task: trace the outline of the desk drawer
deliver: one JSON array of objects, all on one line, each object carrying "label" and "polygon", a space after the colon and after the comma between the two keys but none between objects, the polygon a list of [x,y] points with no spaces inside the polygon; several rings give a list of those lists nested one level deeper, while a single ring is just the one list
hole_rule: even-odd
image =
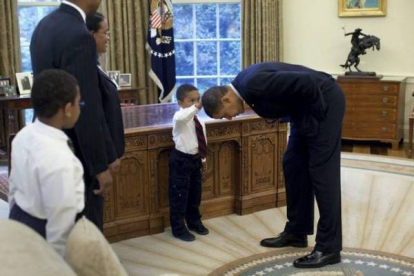
[{"label": "desk drawer", "polygon": [[373,95],[371,94],[387,95],[385,94],[393,95],[397,95],[397,94],[399,90],[399,83],[369,82],[338,82],[338,83],[346,94],[350,93],[351,94],[368,94]]},{"label": "desk drawer", "polygon": [[365,122],[382,123],[380,122],[389,123],[396,123],[397,117],[397,110],[394,108],[366,108],[351,106],[347,106],[346,112],[345,114],[344,121],[359,122]]},{"label": "desk drawer", "polygon": [[371,123],[367,122],[367,123],[362,122],[356,123],[358,122],[344,122],[343,127],[343,131],[342,138],[356,138],[379,139],[377,140],[384,139],[396,139],[396,131],[397,127],[396,124],[384,123]]},{"label": "desk drawer", "polygon": [[349,106],[353,106],[358,107],[356,106],[373,107],[396,107],[398,102],[398,96],[382,95],[384,96],[372,95],[367,95],[347,94],[346,97],[347,107]]}]

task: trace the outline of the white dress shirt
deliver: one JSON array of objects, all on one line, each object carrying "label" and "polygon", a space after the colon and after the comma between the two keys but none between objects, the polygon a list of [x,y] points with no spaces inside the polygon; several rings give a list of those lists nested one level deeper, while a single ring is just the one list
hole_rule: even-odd
[{"label": "white dress shirt", "polygon": [[76,9],[77,10],[78,10],[85,22],[86,24],[86,13],[79,7],[73,3],[71,2],[66,1],[62,1],[62,4],[65,4],[70,6]]},{"label": "white dress shirt", "polygon": [[23,210],[34,217],[47,220],[46,229],[46,239],[59,254],[64,256],[67,237],[75,223],[76,215],[84,209],[84,193],[85,187],[83,179],[83,168],[81,163],[68,146],[68,138],[63,131],[36,120],[33,124],[28,125],[17,134],[12,143],[10,186],[9,196],[10,204],[10,211],[15,203]]},{"label": "white dress shirt", "polygon": [[[175,148],[179,151],[189,154],[193,155],[198,153],[198,141],[196,132],[195,127],[194,117],[200,110],[194,105],[188,108],[182,108],[174,114],[173,121],[173,129],[172,133],[175,144]],[[197,117],[200,122],[202,126],[205,138],[207,144],[206,130],[204,121]]]}]

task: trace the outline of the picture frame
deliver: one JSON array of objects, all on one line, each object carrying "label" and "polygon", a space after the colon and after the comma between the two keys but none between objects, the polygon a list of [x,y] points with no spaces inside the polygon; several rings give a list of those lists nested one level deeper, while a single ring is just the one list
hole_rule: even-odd
[{"label": "picture frame", "polygon": [[33,74],[30,72],[25,72],[23,73],[16,73],[16,78],[18,86],[19,94],[22,95],[30,95],[32,86],[33,86]]},{"label": "picture frame", "polygon": [[131,74],[129,73],[122,73],[124,74],[120,74],[120,86],[123,87],[130,87],[131,85]]},{"label": "picture frame", "polygon": [[13,85],[8,85],[4,86],[0,86],[0,96],[16,96],[16,87]]},{"label": "picture frame", "polygon": [[9,86],[11,85],[11,81],[10,78],[8,78],[0,77],[0,87],[5,86]]},{"label": "picture frame", "polygon": [[116,84],[117,88],[121,87],[120,86],[120,78],[121,72],[119,71],[107,71],[107,73],[110,79]]},{"label": "picture frame", "polygon": [[338,0],[338,17],[371,17],[386,16],[386,12],[387,0]]}]

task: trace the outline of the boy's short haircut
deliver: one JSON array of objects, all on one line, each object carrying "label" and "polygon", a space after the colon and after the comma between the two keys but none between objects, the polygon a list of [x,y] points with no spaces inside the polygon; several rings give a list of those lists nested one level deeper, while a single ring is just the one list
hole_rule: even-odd
[{"label": "boy's short haircut", "polygon": [[195,91],[199,91],[198,90],[195,86],[188,84],[183,84],[177,89],[176,96],[177,100],[180,101],[184,100],[188,93],[195,90]]},{"label": "boy's short haircut", "polygon": [[78,89],[77,90],[78,85],[77,80],[71,74],[59,69],[49,69],[43,71],[35,77],[31,93],[31,100],[35,114],[40,117],[47,118],[51,118],[62,108],[69,103],[74,103]]}]

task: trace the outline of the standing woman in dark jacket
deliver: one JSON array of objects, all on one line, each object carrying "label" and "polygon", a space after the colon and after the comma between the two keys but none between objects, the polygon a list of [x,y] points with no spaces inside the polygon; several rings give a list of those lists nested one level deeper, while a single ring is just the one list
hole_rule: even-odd
[{"label": "standing woman in dark jacket", "polygon": [[98,79],[102,97],[105,117],[114,148],[108,150],[108,156],[117,159],[121,158],[124,153],[125,142],[124,137],[124,129],[120,104],[118,93],[117,86],[101,68],[99,62],[99,55],[106,53],[108,45],[110,39],[109,34],[109,26],[104,16],[100,13],[96,13],[91,15],[88,15],[86,20],[87,26],[96,42],[97,52],[98,56],[97,63],[99,74]]}]

